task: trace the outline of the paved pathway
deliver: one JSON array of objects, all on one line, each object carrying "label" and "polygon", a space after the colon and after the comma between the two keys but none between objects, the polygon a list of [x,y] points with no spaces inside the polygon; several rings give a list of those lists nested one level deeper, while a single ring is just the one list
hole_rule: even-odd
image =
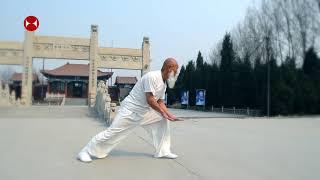
[{"label": "paved pathway", "polygon": [[[108,158],[94,161],[88,164],[79,162],[76,158],[77,153],[93,135],[105,128],[104,123],[90,115],[86,107],[38,107],[34,106],[30,108],[19,108],[18,110],[9,108],[0,108],[0,179],[6,180],[17,179],[47,180],[68,179],[86,180],[91,179],[132,179],[172,180],[181,179],[236,180],[271,180],[275,179],[284,180],[320,180],[319,166],[320,162],[320,117],[291,119],[285,118],[278,119],[224,118],[213,118],[214,114],[203,114],[193,111],[173,110],[176,114],[190,117],[185,121],[172,124],[172,137],[173,151],[178,154],[179,158],[175,160],[159,159],[152,158],[153,150],[149,138],[144,130],[139,128],[113,151]],[[198,118],[206,115],[211,118]],[[215,115],[221,117],[221,114]]]}]

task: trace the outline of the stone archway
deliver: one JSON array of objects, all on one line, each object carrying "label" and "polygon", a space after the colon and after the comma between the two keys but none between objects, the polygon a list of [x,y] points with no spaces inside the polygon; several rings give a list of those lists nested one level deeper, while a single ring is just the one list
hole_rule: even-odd
[{"label": "stone archway", "polygon": [[43,36],[37,36],[32,32],[26,31],[24,42],[6,42],[0,41],[0,64],[19,65],[23,65],[23,67],[21,103],[26,106],[30,106],[32,97],[32,58],[60,59],[89,60],[90,65],[89,72],[88,98],[89,106],[94,106],[97,90],[97,69],[101,68],[126,69],[141,70],[141,75],[149,71],[150,67],[150,47],[149,38],[145,37],[144,36],[141,49],[121,48],[99,47],[98,44],[98,25],[91,25],[91,33],[90,38],[77,38],[65,37]]}]

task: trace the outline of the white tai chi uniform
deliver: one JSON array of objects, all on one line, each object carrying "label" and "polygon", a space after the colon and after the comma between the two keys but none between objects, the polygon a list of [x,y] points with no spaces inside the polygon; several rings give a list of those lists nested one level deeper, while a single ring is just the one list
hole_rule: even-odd
[{"label": "white tai chi uniform", "polygon": [[109,128],[95,135],[83,149],[82,151],[86,151],[90,155],[97,158],[103,158],[107,156],[111,150],[125,138],[138,126],[142,126],[151,135],[155,149],[154,157],[161,157],[171,153],[170,148],[170,140],[169,121],[165,119],[157,112],[151,108],[147,102],[146,96],[146,92],[151,92],[154,96],[156,100],[163,99],[165,98],[166,85],[163,81],[161,71],[151,71],[143,76],[136,84],[128,96],[122,102],[118,112]]}]

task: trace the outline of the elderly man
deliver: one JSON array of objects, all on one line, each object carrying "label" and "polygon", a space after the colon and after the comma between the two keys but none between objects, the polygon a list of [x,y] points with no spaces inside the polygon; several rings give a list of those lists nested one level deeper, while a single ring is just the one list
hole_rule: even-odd
[{"label": "elderly man", "polygon": [[148,131],[152,138],[155,151],[154,157],[159,158],[163,157],[166,158],[177,158],[178,156],[172,153],[170,149],[171,144],[170,140],[169,121],[178,121],[177,117],[169,112],[164,103],[165,93],[167,85],[168,83],[169,88],[173,88],[177,77],[178,66],[177,61],[173,58],[167,58],[163,64],[161,71],[151,71],[144,75],[136,84],[128,96],[122,102],[118,112],[109,128],[95,135],[89,142],[80,152],[77,157],[81,162],[91,162],[93,157],[96,158],[105,158],[113,148],[132,132],[138,126],[142,126]]}]

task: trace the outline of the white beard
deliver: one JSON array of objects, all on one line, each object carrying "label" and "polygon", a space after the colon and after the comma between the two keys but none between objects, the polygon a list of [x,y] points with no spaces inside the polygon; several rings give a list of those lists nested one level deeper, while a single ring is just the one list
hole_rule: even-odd
[{"label": "white beard", "polygon": [[174,71],[170,72],[169,77],[166,82],[167,82],[167,83],[169,87],[170,88],[172,88],[170,89],[174,88],[176,80],[177,80],[178,75],[174,76],[174,72],[172,72]]}]

